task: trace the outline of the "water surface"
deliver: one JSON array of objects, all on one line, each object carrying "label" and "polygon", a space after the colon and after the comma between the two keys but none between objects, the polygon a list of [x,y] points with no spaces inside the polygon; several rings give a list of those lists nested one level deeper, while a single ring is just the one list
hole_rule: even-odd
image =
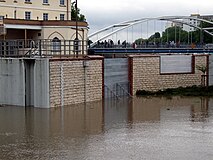
[{"label": "water surface", "polygon": [[35,159],[44,160],[48,159],[59,160],[68,160],[72,159],[81,160],[127,160],[131,159],[136,160],[155,160],[153,159],[162,160],[198,160],[202,159],[209,160],[213,159],[213,99],[205,98],[182,98],[178,97],[168,98],[158,98],[154,97],[146,98],[135,98],[131,99],[125,99],[118,101],[109,101],[92,103],[59,108],[47,109],[43,109],[16,107],[0,107],[0,159],[5,160],[13,160],[17,159],[22,160]]}]

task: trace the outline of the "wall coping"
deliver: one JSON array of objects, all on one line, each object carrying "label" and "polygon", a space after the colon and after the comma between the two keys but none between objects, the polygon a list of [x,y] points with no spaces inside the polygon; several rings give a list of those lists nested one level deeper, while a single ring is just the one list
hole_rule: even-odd
[{"label": "wall coping", "polygon": [[[20,19],[4,18],[3,23],[6,24],[23,25],[30,25],[47,26],[75,26],[76,24],[76,22],[75,21],[65,20],[46,20],[48,21],[40,20],[30,20]],[[83,21],[78,21],[78,26],[83,27],[88,27],[88,23]]]},{"label": "wall coping", "polygon": [[197,53],[193,54],[195,53],[191,54],[190,53],[182,54],[176,54],[167,53],[163,54],[147,54],[133,55],[129,55],[126,57],[131,58],[141,58],[145,57],[143,58],[150,57],[159,57],[163,55],[185,55],[200,56],[208,56],[211,54],[195,54]]},{"label": "wall coping", "polygon": [[102,60],[105,58],[102,56],[86,56],[84,57],[77,57],[79,58],[73,57],[64,57],[58,58],[60,57],[56,58],[58,57],[54,58],[49,58],[49,61],[75,61],[90,60]]}]

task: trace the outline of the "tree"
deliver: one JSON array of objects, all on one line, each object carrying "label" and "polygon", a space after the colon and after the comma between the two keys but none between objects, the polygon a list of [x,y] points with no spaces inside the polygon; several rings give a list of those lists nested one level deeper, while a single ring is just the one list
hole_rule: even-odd
[{"label": "tree", "polygon": [[[185,31],[180,27],[176,26],[177,27],[173,26],[175,27],[170,27],[165,30],[162,34],[162,42],[165,43],[168,41],[168,42],[171,41],[183,43],[187,44],[188,43],[188,39],[190,34],[189,32]],[[192,37],[194,37],[193,35]]]},{"label": "tree", "polygon": [[77,8],[77,12],[76,12],[76,8],[75,3],[72,3],[71,8],[71,20],[75,21],[76,19],[76,15],[77,13],[77,20],[80,21],[86,21],[86,19],[84,15],[82,14],[80,14],[80,10],[81,9]]},{"label": "tree", "polygon": [[156,32],[148,38],[148,41],[154,43],[155,42],[159,43],[161,39],[161,37],[159,32]]},{"label": "tree", "polygon": [[[152,35],[147,39],[140,38],[136,40],[135,41],[136,44],[140,44],[143,42],[149,42],[154,43],[152,42],[158,43],[162,42],[163,43],[171,42],[172,41],[181,44],[196,43],[194,44],[213,43],[213,36],[212,36],[205,32],[201,30],[197,29],[198,30],[188,32],[182,29],[182,28],[178,26],[174,26],[172,27],[166,28],[166,30],[162,32],[162,38],[161,35],[159,32],[157,32]],[[205,22],[201,22],[200,24],[200,28],[203,28],[212,27],[212,24],[207,23]],[[213,32],[213,28],[212,30],[207,30],[212,33]]]},{"label": "tree", "polygon": [[157,32],[154,34],[155,38],[160,38],[161,37],[159,32]]},{"label": "tree", "polygon": [[137,39],[136,39],[134,43],[138,45],[141,44],[146,41],[145,39],[141,38]]}]

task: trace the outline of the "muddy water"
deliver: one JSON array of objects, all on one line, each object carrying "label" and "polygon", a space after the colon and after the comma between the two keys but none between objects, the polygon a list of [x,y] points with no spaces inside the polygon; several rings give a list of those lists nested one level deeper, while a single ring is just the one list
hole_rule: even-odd
[{"label": "muddy water", "polygon": [[194,160],[198,160],[202,159],[209,160],[213,159],[213,99],[201,98],[182,98],[178,97],[168,98],[135,98],[131,100],[126,99],[118,101],[109,101],[92,103],[84,105],[78,105],[61,108],[47,109],[40,109],[16,107],[0,107],[0,159],[5,160],[29,160],[33,159],[46,160],[50,159],[57,160],[127,160],[131,159],[136,160]]}]

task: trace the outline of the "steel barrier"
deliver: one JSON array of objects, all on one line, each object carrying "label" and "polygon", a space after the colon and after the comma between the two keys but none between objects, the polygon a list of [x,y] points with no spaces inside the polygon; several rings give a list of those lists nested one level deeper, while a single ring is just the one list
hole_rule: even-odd
[{"label": "steel barrier", "polygon": [[20,40],[0,40],[0,56],[3,57],[27,57],[40,56],[44,57],[48,56],[55,57],[74,57],[83,56],[87,54],[87,41],[83,40],[78,40],[76,43],[76,40],[61,40],[57,39],[49,40],[42,39],[44,40],[29,40],[31,39],[25,40]]}]

